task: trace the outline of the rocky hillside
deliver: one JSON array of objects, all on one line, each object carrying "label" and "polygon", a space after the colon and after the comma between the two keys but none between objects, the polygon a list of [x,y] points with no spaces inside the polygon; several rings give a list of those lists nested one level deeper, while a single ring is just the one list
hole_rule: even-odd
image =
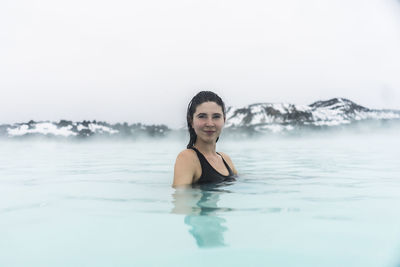
[{"label": "rocky hillside", "polygon": [[347,99],[341,98],[336,98],[325,101],[318,101],[308,105],[299,105],[284,103],[259,103],[239,108],[229,107],[227,110],[227,118],[226,127],[231,130],[246,129],[249,131],[264,132],[274,132],[289,131],[300,128],[325,128],[350,124],[368,121],[395,120],[400,120],[400,111],[396,110],[376,110],[367,108],[359,105]]},{"label": "rocky hillside", "polygon": [[88,121],[76,122],[64,120],[57,122],[44,121],[38,122],[32,120],[27,123],[17,123],[10,125],[0,125],[0,136],[15,137],[30,137],[34,136],[59,137],[68,137],[85,138],[94,136],[109,137],[124,137],[126,138],[142,136],[159,137],[166,135],[171,130],[165,125],[145,125],[140,123],[134,124],[122,123],[110,124],[105,122],[95,121]]}]

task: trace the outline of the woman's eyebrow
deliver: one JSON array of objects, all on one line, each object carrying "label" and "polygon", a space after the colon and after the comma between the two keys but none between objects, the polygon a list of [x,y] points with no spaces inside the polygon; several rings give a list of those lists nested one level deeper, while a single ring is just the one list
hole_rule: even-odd
[{"label": "woman's eyebrow", "polygon": [[[202,113],[197,114],[196,116],[207,116],[207,113],[202,112]],[[222,116],[222,113],[216,112],[217,113],[213,113],[212,116],[218,115]]]},{"label": "woman's eyebrow", "polygon": [[[223,114],[218,112],[216,113],[212,113],[212,115],[221,115]],[[207,115],[207,113],[201,113],[197,114],[197,116],[203,115]]]}]

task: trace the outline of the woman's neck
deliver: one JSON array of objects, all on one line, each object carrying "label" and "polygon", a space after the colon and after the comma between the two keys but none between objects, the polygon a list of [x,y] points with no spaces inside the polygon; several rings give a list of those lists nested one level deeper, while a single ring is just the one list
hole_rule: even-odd
[{"label": "woman's neck", "polygon": [[216,155],[216,144],[214,143],[205,143],[197,140],[195,144],[194,143],[194,147],[200,151],[203,155]]}]

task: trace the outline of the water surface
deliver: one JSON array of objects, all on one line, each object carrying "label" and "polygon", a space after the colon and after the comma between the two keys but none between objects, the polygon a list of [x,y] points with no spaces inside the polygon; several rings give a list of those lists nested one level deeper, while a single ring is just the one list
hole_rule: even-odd
[{"label": "water surface", "polygon": [[375,133],[371,134],[332,135],[295,138],[269,138],[254,140],[221,140],[216,149],[230,155],[241,175],[237,182],[196,188],[175,189],[171,186],[175,157],[186,145],[184,141],[168,140],[66,142],[62,141],[0,141],[0,266],[230,266],[400,266],[400,141],[396,133]]}]

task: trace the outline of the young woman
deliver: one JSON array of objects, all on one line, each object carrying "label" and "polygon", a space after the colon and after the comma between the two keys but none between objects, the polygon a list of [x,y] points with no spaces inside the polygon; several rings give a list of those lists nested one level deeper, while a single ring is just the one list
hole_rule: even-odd
[{"label": "young woman", "polygon": [[230,157],[224,153],[220,153],[216,152],[216,143],[218,140],[225,122],[225,106],[221,98],[213,92],[207,91],[201,91],[192,99],[188,106],[187,115],[187,121],[190,139],[186,149],[179,153],[176,160],[174,171],[174,180],[172,186],[174,187],[193,184],[214,183],[234,180],[237,172]]}]

